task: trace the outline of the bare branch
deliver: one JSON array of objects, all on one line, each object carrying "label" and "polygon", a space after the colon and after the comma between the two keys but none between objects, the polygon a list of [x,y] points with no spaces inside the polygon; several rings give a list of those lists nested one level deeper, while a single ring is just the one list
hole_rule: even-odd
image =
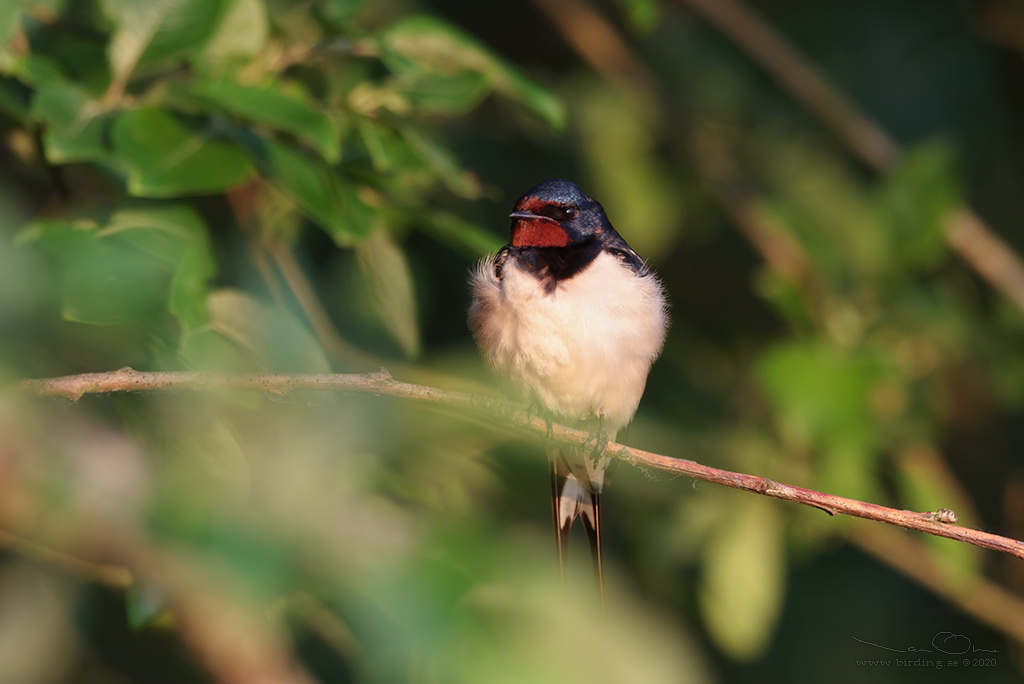
[{"label": "bare branch", "polygon": [[992,284],[1024,311],[1024,269],[1019,258],[1004,241],[989,230],[978,216],[970,210],[964,208],[952,213],[946,223],[946,237],[950,244],[975,271]]},{"label": "bare branch", "polygon": [[[849,100],[796,48],[738,0],[678,0],[731,40],[810,112],[816,116],[840,138],[855,155],[876,171],[884,172],[898,162],[902,152],[897,142],[878,124]],[[986,226],[983,220],[969,208],[964,207],[952,215],[945,226],[947,241],[963,260],[997,290],[1024,310],[1024,263],[1008,244]]]},{"label": "bare branch", "polygon": [[[543,435],[548,433],[548,425],[543,419],[529,414],[525,409],[498,398],[395,381],[385,368],[370,374],[268,374],[236,375],[200,372],[137,372],[127,367],[116,371],[21,381],[19,389],[39,396],[62,397],[76,400],[84,395],[125,391],[190,390],[203,391],[222,389],[262,391],[280,395],[295,391],[339,391],[392,396],[484,413],[502,423]],[[952,519],[946,512],[916,512],[900,510],[772,481],[762,477],[718,469],[690,461],[644,451],[616,443],[610,443],[606,453],[634,465],[659,470],[818,508],[832,515],[845,514],[951,539],[1002,552],[1024,559],[1024,542],[945,522]],[[582,444],[591,438],[587,432],[555,424],[551,429],[552,438],[563,443]]]},{"label": "bare branch", "polygon": [[824,75],[790,43],[743,4],[735,0],[679,0],[685,5],[729,38],[797,100],[818,117],[840,137],[855,154],[875,170],[884,170],[896,162],[901,152],[897,142],[828,82]]},{"label": "bare branch", "polygon": [[573,49],[599,74],[623,92],[641,100],[638,111],[650,112],[657,108],[654,83],[644,63],[635,57],[629,45],[613,24],[590,4],[579,0],[534,0],[534,4],[545,14]]}]

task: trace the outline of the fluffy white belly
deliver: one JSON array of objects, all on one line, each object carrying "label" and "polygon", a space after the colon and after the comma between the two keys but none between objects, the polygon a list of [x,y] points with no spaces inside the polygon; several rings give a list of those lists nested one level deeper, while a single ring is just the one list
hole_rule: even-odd
[{"label": "fluffy white belly", "polygon": [[589,266],[548,293],[534,275],[519,268],[514,259],[505,262],[502,281],[495,278],[492,258],[483,261],[472,279],[474,298],[470,311],[470,326],[485,358],[496,372],[511,379],[529,399],[535,400],[564,420],[573,421],[601,414],[610,435],[630,421],[642,396],[650,367],[662,349],[667,325],[665,299],[660,282],[652,275],[639,277],[612,254],[601,253]]}]

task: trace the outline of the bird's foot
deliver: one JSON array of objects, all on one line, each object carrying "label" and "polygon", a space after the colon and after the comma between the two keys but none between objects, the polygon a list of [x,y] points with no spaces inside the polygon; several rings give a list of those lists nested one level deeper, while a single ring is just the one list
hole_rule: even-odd
[{"label": "bird's foot", "polygon": [[584,452],[589,448],[590,442],[594,443],[593,449],[590,452],[590,458],[596,466],[606,452],[609,441],[609,437],[607,432],[604,427],[604,415],[598,414],[598,425],[596,431],[590,435],[583,445]]},{"label": "bird's foot", "polygon": [[591,454],[591,458],[595,465],[602,459],[607,449],[609,442],[608,433],[602,425],[595,435],[595,447]]},{"label": "bird's foot", "polygon": [[552,413],[544,408],[539,402],[534,401],[527,404],[527,420],[529,421],[535,415],[541,418],[545,421],[546,429],[545,437],[549,440],[553,438],[553,417]]}]

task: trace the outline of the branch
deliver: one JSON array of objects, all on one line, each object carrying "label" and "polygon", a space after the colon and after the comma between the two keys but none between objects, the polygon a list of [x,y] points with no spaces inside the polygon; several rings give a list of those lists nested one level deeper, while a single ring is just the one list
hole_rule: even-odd
[{"label": "branch", "polygon": [[544,13],[571,47],[600,75],[631,98],[639,100],[637,111],[651,112],[657,108],[654,82],[644,63],[634,56],[627,41],[621,36],[615,25],[588,3],[578,0],[534,0],[534,4]]},{"label": "branch", "polygon": [[[738,0],[678,0],[728,38],[796,100],[834,132],[858,158],[874,170],[881,172],[889,170],[899,161],[902,151],[898,143],[877,123],[848,99],[795,47]],[[992,286],[1024,311],[1024,262],[1005,241],[989,229],[981,218],[968,207],[962,207],[948,218],[945,228],[947,242],[962,259]]]},{"label": "branch", "polygon": [[[40,396],[78,399],[84,395],[129,391],[180,390],[205,391],[219,389],[262,391],[280,395],[295,391],[331,391],[385,395],[437,404],[486,414],[504,424],[539,434],[549,434],[549,426],[542,418],[530,415],[524,408],[498,398],[417,385],[394,380],[386,369],[367,374],[263,374],[241,375],[201,372],[141,372],[123,368],[116,371],[40,379],[23,380],[17,387],[22,391]],[[977,530],[954,525],[957,516],[945,509],[921,513],[891,508],[772,481],[766,478],[709,467],[692,461],[665,456],[610,442],[607,448],[608,455],[634,465],[663,471],[818,508],[832,515],[845,514],[951,539],[1002,552],[1024,560],[1024,542]],[[590,433],[560,425],[551,425],[551,438],[562,443],[583,444],[591,439]]]},{"label": "branch", "polygon": [[0,528],[0,549],[16,552],[24,557],[58,566],[96,583],[115,589],[126,589],[134,582],[134,574],[126,567],[119,565],[80,558],[64,552],[50,548]]},{"label": "branch", "polygon": [[863,161],[876,170],[886,169],[897,161],[901,152],[897,142],[852,103],[837,89],[833,87],[819,70],[789,42],[743,4],[735,0],[679,0],[687,7],[726,36],[797,100],[818,117]]}]

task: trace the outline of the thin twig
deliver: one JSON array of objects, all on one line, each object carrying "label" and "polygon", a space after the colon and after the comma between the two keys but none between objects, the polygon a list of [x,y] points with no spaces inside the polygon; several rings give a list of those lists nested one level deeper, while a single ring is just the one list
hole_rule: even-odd
[{"label": "thin twig", "polygon": [[[395,381],[385,368],[370,374],[270,374],[236,375],[201,372],[139,372],[124,367],[117,371],[21,381],[18,389],[31,394],[76,400],[83,395],[124,391],[189,390],[207,391],[216,389],[251,390],[282,394],[294,391],[330,391],[368,393],[428,402],[489,415],[503,423],[539,434],[550,434],[554,440],[565,443],[581,444],[592,438],[587,432],[559,425],[550,426],[542,419],[513,404],[497,398]],[[637,466],[664,471],[822,509],[832,515],[845,514],[956,540],[1009,554],[1024,560],[1024,542],[940,521],[948,516],[900,510],[772,481],[762,477],[724,470],[612,443],[607,448],[607,454]]]},{"label": "thin twig", "polygon": [[976,214],[968,209],[963,208],[952,213],[946,223],[946,237],[950,244],[975,271],[1004,294],[1020,308],[1024,311],[1024,267],[1018,257],[1003,240],[990,231]]}]

